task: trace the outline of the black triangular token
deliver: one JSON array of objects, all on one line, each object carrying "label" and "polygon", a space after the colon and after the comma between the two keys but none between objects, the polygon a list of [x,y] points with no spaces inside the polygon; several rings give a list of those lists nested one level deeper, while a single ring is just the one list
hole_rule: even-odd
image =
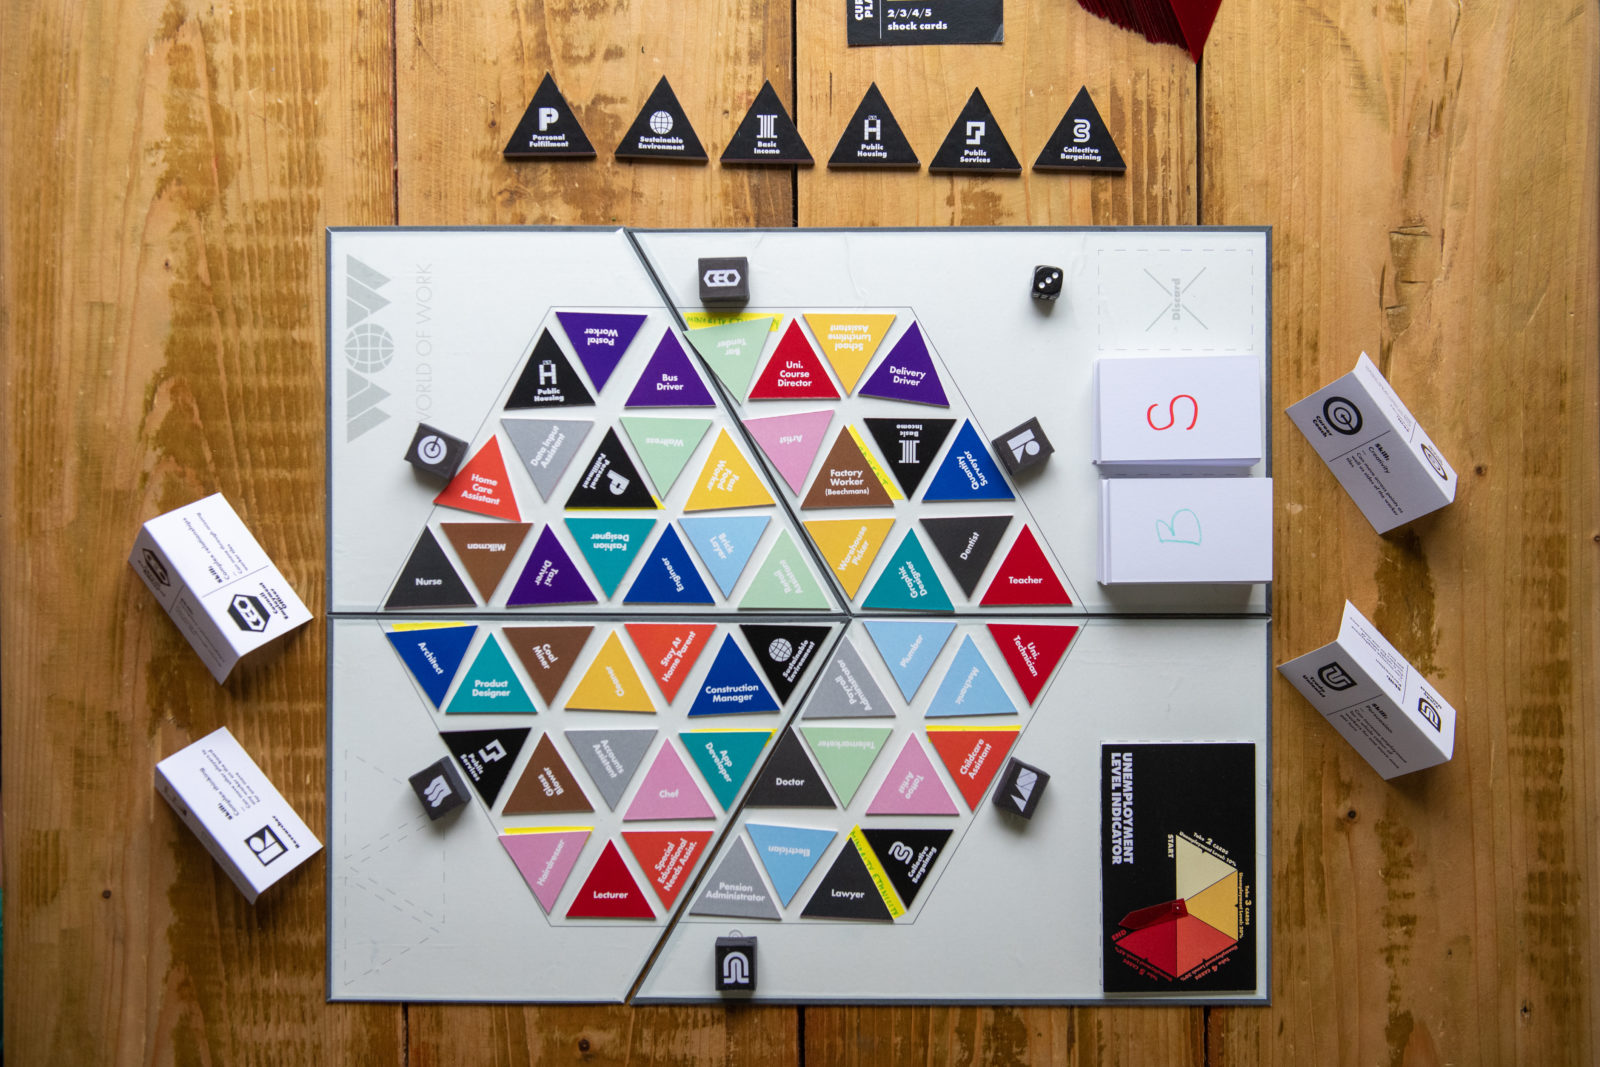
[{"label": "black triangular token", "polygon": [[755,807],[836,808],[835,804],[828,792],[821,776],[792,729],[785,729],[768,760],[761,768],[748,795],[746,804]]},{"label": "black triangular token", "polygon": [[1125,173],[1125,164],[1087,89],[1082,87],[1034,164],[1034,170],[1075,170]]},{"label": "black triangular token", "polygon": [[903,905],[908,909],[923,886],[952,833],[949,829],[863,829],[863,834],[889,878]]},{"label": "black triangular token", "polygon": [[1011,520],[1011,516],[967,516],[944,518],[923,518],[921,522],[937,550],[968,597],[972,595]]},{"label": "black triangular token", "polygon": [[635,465],[622,446],[614,428],[608,428],[601,443],[586,466],[565,507],[571,509],[605,508],[610,509],[635,508],[654,509],[658,506]]},{"label": "black triangular token", "polygon": [[800,625],[761,625],[745,624],[741,628],[769,682],[777,693],[780,703],[786,702],[829,633],[829,627]]},{"label": "black triangular token", "polygon": [[847,839],[843,849],[803,910],[802,917],[879,921],[892,922],[893,918],[854,841]]},{"label": "black triangular token", "polygon": [[708,162],[708,157],[664,75],[652,92],[615,152],[615,158],[624,160]]},{"label": "black triangular token", "polygon": [[565,158],[594,158],[596,153],[566,101],[547,72],[504,150],[503,155],[508,159]]},{"label": "black triangular token", "polygon": [[505,410],[563,406],[593,406],[592,396],[550,332],[544,329],[505,406]]},{"label": "black triangular token", "polygon": [[866,418],[865,422],[879,448],[880,453],[890,466],[908,499],[913,496],[938,453],[940,447],[956,422],[951,419]]},{"label": "black triangular token", "polygon": [[1009,174],[1020,174],[1021,166],[979,90],[975,88],[929,166],[929,172],[975,172]]},{"label": "black triangular token", "polygon": [[451,563],[431,530],[425,527],[385,604],[385,609],[475,607],[477,602]]},{"label": "black triangular token", "polygon": [[442,737],[484,802],[491,810],[531,729],[523,727],[490,730],[442,731]]},{"label": "black triangular token", "polygon": [[920,167],[920,161],[874,82],[869,88],[844,131],[829,161],[829,168],[878,167],[916,169]]},{"label": "black triangular token", "polygon": [[720,158],[723,165],[762,165],[766,164],[811,166],[814,161],[812,156],[778,97],[771,83],[766,81]]}]

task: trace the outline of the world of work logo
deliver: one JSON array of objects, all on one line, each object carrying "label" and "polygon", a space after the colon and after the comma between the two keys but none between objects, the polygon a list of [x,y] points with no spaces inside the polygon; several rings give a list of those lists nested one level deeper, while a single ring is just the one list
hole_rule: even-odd
[{"label": "world of work logo", "polygon": [[380,403],[390,394],[375,383],[374,378],[389,366],[395,354],[395,341],[386,327],[372,318],[391,301],[379,292],[391,279],[351,256],[346,256],[346,285],[347,331],[343,349],[347,367],[346,427],[348,441],[353,441],[388,418]]}]

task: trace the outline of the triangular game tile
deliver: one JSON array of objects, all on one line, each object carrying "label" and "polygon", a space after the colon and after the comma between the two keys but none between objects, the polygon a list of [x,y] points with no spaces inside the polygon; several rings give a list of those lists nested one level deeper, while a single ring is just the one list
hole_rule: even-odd
[{"label": "triangular game tile", "polygon": [[909,736],[867,811],[869,815],[957,815],[958,810],[945,789],[924,748],[914,735]]},{"label": "triangular game tile", "polygon": [[947,829],[915,828],[864,828],[862,833],[905,907],[909,908],[925,884],[940,855],[945,851],[952,831]]},{"label": "triangular game tile", "polygon": [[617,632],[608,634],[601,648],[568,698],[565,707],[570,710],[608,711],[654,713],[656,709],[650,699],[643,682],[624,649]]},{"label": "triangular game tile", "polygon": [[1024,524],[1017,539],[1011,547],[981,601],[982,606],[1009,605],[1072,605],[1072,600],[1028,525]]},{"label": "triangular game tile", "polygon": [[841,431],[823,462],[801,506],[805,508],[877,507],[892,507],[893,503],[851,434],[847,430]]},{"label": "triangular game tile", "polygon": [[873,314],[859,313],[808,313],[803,316],[811,332],[847,393],[851,393],[895,319],[892,313]]},{"label": "triangular game tile", "polygon": [[491,730],[443,731],[441,735],[449,749],[485,804],[492,809],[530,731],[527,727],[509,727]]},{"label": "triangular game tile", "polygon": [[807,703],[804,718],[808,720],[846,718],[893,718],[894,710],[853,643],[846,637],[841,639],[838,648],[823,667],[819,683],[813,690]]},{"label": "triangular game tile", "polygon": [[992,516],[965,516],[942,518],[922,518],[921,522],[928,537],[966,595],[970,598],[1013,518],[1008,515]]},{"label": "triangular game tile", "polygon": [[693,731],[680,733],[680,738],[695,765],[724,811],[730,810],[740,789],[754,767],[774,730],[731,730],[727,731]]},{"label": "triangular game tile", "polygon": [[874,82],[869,87],[842,134],[828,163],[830,169],[863,167],[870,168],[920,169],[920,161]]},{"label": "triangular game tile", "polygon": [[515,830],[500,834],[500,841],[546,914],[550,914],[592,830],[587,827],[571,828]]},{"label": "triangular game tile", "polygon": [[385,610],[432,608],[475,607],[476,601],[445,554],[431,530],[425,527],[384,605]]},{"label": "triangular game tile", "polygon": [[441,523],[440,528],[450,542],[484,601],[490,600],[531,527],[528,523],[463,523]]},{"label": "triangular game tile", "polygon": [[854,840],[848,840],[802,911],[802,917],[811,918],[892,922],[895,916],[874,881]]},{"label": "triangular game tile", "polygon": [[547,704],[553,704],[560,689],[592,631],[593,626],[507,626],[502,631],[503,638],[518,658],[538,692]]},{"label": "triangular game tile", "polygon": [[575,778],[553,743],[549,734],[545,734],[540,739],[502,811],[502,815],[548,814],[570,812],[590,813],[594,810]]},{"label": "triangular game tile", "polygon": [[596,392],[601,392],[647,317],[643,314],[600,312],[556,311],[557,319],[588,374]]},{"label": "triangular game tile", "polygon": [[992,781],[1004,764],[1006,756],[1019,735],[1020,728],[1016,726],[990,727],[952,727],[928,727],[927,736],[953,779],[969,808],[975,811]]},{"label": "triangular game tile", "polygon": [[910,702],[954,629],[955,623],[929,620],[895,621],[873,621],[864,622],[868,633],[890,671],[905,700]]},{"label": "triangular game tile", "polygon": [[994,671],[969,634],[964,637],[925,713],[926,718],[970,716],[1011,715],[1017,712]]},{"label": "triangular game tile", "polygon": [[761,316],[692,330],[686,336],[694,348],[736,400],[741,403],[747,398],[749,386],[773,323],[773,316]]},{"label": "triangular game tile", "polygon": [[478,452],[461,468],[435,500],[437,504],[516,522],[521,521],[497,437],[491,437]]},{"label": "triangular game tile", "polygon": [[535,713],[537,709],[513,669],[494,633],[490,631],[445,709],[446,713]]},{"label": "triangular game tile", "polygon": [[839,399],[839,394],[816,351],[806,337],[798,320],[791,320],[773,354],[761,372],[749,395],[749,400]]},{"label": "triangular game tile", "polygon": [[607,599],[613,595],[656,523],[656,519],[632,519],[616,517],[596,518],[568,518],[564,522]]},{"label": "triangular game tile", "polygon": [[623,601],[628,604],[714,604],[713,597],[689,556],[673,524],[668,522],[654,545],[646,554],[639,571]]},{"label": "triangular game tile", "polygon": [[505,405],[506,411],[548,407],[577,406],[593,406],[593,398],[549,330],[544,329],[541,334]]},{"label": "triangular game tile", "polygon": [[787,701],[830,632],[828,627],[785,622],[773,625],[741,624],[740,628],[754,653],[757,662],[773,688],[780,704]]},{"label": "triangular game tile", "polygon": [[622,832],[623,838],[665,908],[670,910],[687,884],[704,851],[712,832],[708,830],[633,831]]},{"label": "triangular game tile", "polygon": [[629,408],[652,407],[711,407],[715,402],[673,329],[668,326],[625,404]]},{"label": "triangular game tile", "polygon": [[751,822],[746,827],[756,851],[783,906],[787,907],[797,891],[821,859],[837,833],[833,830],[763,824]]},{"label": "triangular game tile", "polygon": [[593,425],[592,421],[509,418],[501,419],[501,424],[523,464],[523,469],[534,483],[541,499],[547,501]]},{"label": "triangular game tile", "polygon": [[435,707],[440,707],[458,671],[477,628],[473,625],[390,630],[386,636],[407,668],[415,678]]},{"label": "triangular game tile", "polygon": [[923,497],[924,502],[941,501],[1008,500],[1015,498],[997,464],[970,421],[965,421],[958,432],[954,442],[942,461]]},{"label": "triangular game tile", "polygon": [[726,634],[688,714],[692,717],[699,716],[753,713],[781,710],[730,633]]},{"label": "triangular game tile", "polygon": [[894,524],[893,518],[869,519],[805,520],[804,526],[830,569],[843,588],[846,596],[853,599]]},{"label": "triangular game tile", "polygon": [[730,596],[770,520],[766,515],[683,516],[679,521],[685,535],[725,596]]},{"label": "triangular game tile", "polygon": [[661,748],[641,783],[638,791],[624,816],[624,821],[648,821],[713,818],[714,814],[669,739]]},{"label": "triangular game tile", "polygon": [[863,607],[876,610],[942,612],[955,610],[953,604],[936,574],[915,530],[908,528],[901,543],[886,565],[863,603]]},{"label": "triangular game tile", "polygon": [[599,858],[582,885],[567,912],[567,918],[654,919],[655,915],[644,893],[631,873],[613,841],[607,841]]},{"label": "triangular game tile", "polygon": [[509,607],[540,605],[586,603],[596,602],[596,598],[556,536],[552,526],[546,526],[541,532],[525,566],[506,601]]},{"label": "triangular game tile", "polygon": [[670,623],[626,623],[625,627],[630,639],[669,703],[675,700],[680,688],[705,648],[715,629],[713,624]]},{"label": "triangular game tile", "polygon": [[594,158],[596,153],[567,102],[547,71],[503,152],[504,158],[514,160],[549,158]]},{"label": "triangular game tile", "polygon": [[771,83],[766,81],[719,159],[723,165],[813,165],[813,158],[779,99]]},{"label": "triangular game tile", "polygon": [[825,433],[834,415],[830,409],[745,419],[743,425],[797,496],[803,490],[807,474],[823,441]]},{"label": "triangular game tile", "polygon": [[989,623],[988,627],[1012,673],[1030,704],[1034,703],[1078,631],[1078,626],[1035,624]]},{"label": "triangular game tile", "polygon": [[600,730],[567,730],[564,735],[609,808],[615,810],[658,732],[648,729],[604,729]]},{"label": "triangular game tile", "polygon": [[1125,173],[1126,166],[1086,87],[1082,87],[1040,153],[1034,165],[1033,170],[1050,170]]},{"label": "triangular game tile", "polygon": [[652,91],[615,152],[616,159],[631,161],[708,162],[708,156],[664,75]]},{"label": "triangular game tile", "polygon": [[690,910],[690,915],[748,919],[781,919],[778,907],[757,870],[748,846],[742,838],[735,838],[725,852],[722,861],[706,881],[704,887]]},{"label": "triangular game tile", "polygon": [[752,807],[814,808],[835,809],[835,805],[820,774],[792,729],[785,729],[778,739],[771,755],[758,772],[746,799],[746,805]]},{"label": "triangular game tile", "polygon": [[939,450],[955,423],[953,419],[931,418],[865,418],[864,422],[907,497],[913,496],[938,454]]},{"label": "triangular game tile", "polygon": [[830,604],[810,566],[806,563],[805,555],[787,530],[783,530],[755,574],[739,605],[739,610],[826,610]]},{"label": "triangular game tile", "polygon": [[734,442],[725,428],[719,428],[717,436],[684,506],[685,511],[694,511],[762,506],[775,502],[747,459]]},{"label": "triangular game tile", "polygon": [[801,726],[800,730],[810,747],[817,763],[844,807],[849,805],[892,731],[890,727]]},{"label": "triangular game tile", "polygon": [[858,394],[933,406],[948,407],[948,398],[934,364],[919,324],[914,321],[859,390]]},{"label": "triangular game tile", "polygon": [[581,477],[565,504],[567,509],[657,509],[659,505],[650,492],[633,462],[621,444],[614,428],[608,428],[600,445],[584,469]]},{"label": "triangular game tile", "polygon": [[1011,175],[1020,174],[1021,166],[981,93],[976,87],[929,165],[929,173],[964,173],[969,172]]},{"label": "triangular game tile", "polygon": [[656,492],[665,498],[711,424],[710,419],[637,416],[623,416],[620,421],[655,486]]}]

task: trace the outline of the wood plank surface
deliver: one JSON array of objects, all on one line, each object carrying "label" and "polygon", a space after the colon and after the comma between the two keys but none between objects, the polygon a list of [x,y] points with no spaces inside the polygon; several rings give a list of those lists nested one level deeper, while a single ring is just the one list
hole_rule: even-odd
[{"label": "wood plank surface", "polygon": [[285,0],[244,9],[175,0],[106,6],[44,0],[6,4],[0,19],[0,126],[4,382],[3,637],[5,833],[5,1051],[13,1064],[398,1062],[404,1050],[398,1006],[323,1004],[324,902],[322,857],[252,909],[151,786],[155,761],[225,723],[313,827],[324,820],[324,630],[320,620],[296,636],[273,668],[217,686],[125,562],[140,522],[211,491],[224,491],[308,603],[322,604],[323,234],[328,221],[392,222],[390,20],[356,4]]},{"label": "wood plank surface", "polygon": [[[5,1048],[16,1063],[1171,1063],[1591,1063],[1600,1046],[1600,691],[1600,12],[1579,0],[1396,3],[1225,1],[1203,66],[1091,17],[1070,1],[1012,3],[1003,47],[846,49],[840,0],[765,3],[546,0],[502,6],[288,0],[217,7],[183,0],[105,5],[19,0],[0,11],[0,430],[8,449],[0,474],[0,766],[5,782]],[[139,522],[215,489],[227,494],[309,604],[323,606],[323,227],[327,225],[537,223],[777,227],[782,225],[1273,224],[1278,661],[1330,640],[1345,596],[1367,612],[1461,710],[1455,761],[1411,780],[1386,785],[1282,682],[1274,688],[1273,1007],[1268,1009],[759,1008],[326,1005],[322,858],[250,908],[150,787],[155,760],[226,723],[313,826],[323,825],[325,627],[319,618],[266,667],[217,687],[123,562]],[[1393,536],[1377,537],[1281,414],[1282,407],[1346,370],[1369,350],[1463,476],[1456,505]],[[843,125],[875,79],[926,164],[976,85],[1027,169],[1080,85],[1088,85],[1128,162],[1127,176],[960,177],[826,170]],[[666,74],[714,160],[766,78],[794,114],[818,166],[800,171],[615,163],[610,153],[660,75]],[[601,155],[593,163],[505,163],[500,150],[546,69],[552,72]]]},{"label": "wood plank surface", "polygon": [[[1387,785],[1279,678],[1274,691],[1273,1010],[1210,1013],[1210,1063],[1595,1063],[1600,795],[1596,671],[1600,624],[1600,443],[1597,439],[1597,158],[1597,15],[1594,3],[1279,4],[1276,0],[1228,0],[1205,56],[1202,204],[1206,223],[1274,223],[1274,417],[1277,514],[1275,660],[1280,662],[1331,640],[1346,597],[1368,615],[1460,711],[1452,763]],[[1349,370],[1362,349],[1373,357],[1461,475],[1455,505],[1386,537],[1376,536],[1280,409]]]}]

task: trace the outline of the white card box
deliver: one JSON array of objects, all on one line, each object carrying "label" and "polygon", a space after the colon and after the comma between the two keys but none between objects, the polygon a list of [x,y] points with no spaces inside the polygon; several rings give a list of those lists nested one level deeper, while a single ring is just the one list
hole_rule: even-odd
[{"label": "white card box", "polygon": [[1287,413],[1376,530],[1381,534],[1453,502],[1458,476],[1364,351],[1353,371],[1286,409]]},{"label": "white card box", "polygon": [[1101,480],[1100,582],[1105,585],[1161,583],[1266,583],[1272,578],[1272,479],[1239,477],[1235,478],[1110,478]]},{"label": "white card box", "polygon": [[192,830],[250,903],[255,903],[259,895],[321,849],[320,842],[224,726],[158,763],[154,772],[157,791]]},{"label": "white card box", "polygon": [[1350,602],[1346,602],[1338,639],[1329,644],[1279,666],[1279,671],[1386,780],[1447,761],[1452,757],[1457,712]]},{"label": "white card box", "polygon": [[311,619],[310,613],[220,492],[145,522],[128,560],[219,683],[223,681],[244,657],[263,649]]},{"label": "white card box", "polygon": [[1264,431],[1264,406],[1258,357],[1253,356],[1179,356],[1096,359],[1093,380],[1092,460],[1105,468],[1250,468],[1262,460]]}]

